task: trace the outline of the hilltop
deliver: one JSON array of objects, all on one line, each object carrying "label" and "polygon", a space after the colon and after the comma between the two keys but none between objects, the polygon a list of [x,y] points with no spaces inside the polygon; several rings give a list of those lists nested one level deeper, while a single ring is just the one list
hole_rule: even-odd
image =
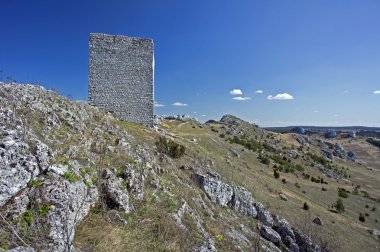
[{"label": "hilltop", "polygon": [[329,139],[317,134],[280,133],[272,132],[230,115],[203,124],[191,118],[157,118],[155,127],[151,128],[140,124],[123,121],[83,102],[75,102],[40,86],[2,84],[0,88],[0,151],[1,155],[0,184],[0,247],[6,250],[18,247],[20,251],[245,251],[379,251],[380,208],[380,178],[379,149],[367,142],[366,137],[346,138],[340,137]]}]

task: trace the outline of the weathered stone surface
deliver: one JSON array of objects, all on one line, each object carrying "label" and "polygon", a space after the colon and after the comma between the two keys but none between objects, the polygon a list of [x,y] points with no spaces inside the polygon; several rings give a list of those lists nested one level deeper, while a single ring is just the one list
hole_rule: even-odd
[{"label": "weathered stone surface", "polygon": [[210,199],[213,202],[217,204],[222,207],[225,207],[232,199],[233,194],[233,190],[232,186],[221,181],[215,177],[214,176],[199,174],[201,173],[194,173],[193,176],[197,181],[201,188],[206,194]]},{"label": "weathered stone surface", "polygon": [[[34,135],[29,132],[23,132],[21,128],[16,126],[22,122],[20,121],[13,121],[14,113],[8,109],[0,109],[0,125],[2,125],[0,129],[2,138],[0,142],[0,206],[4,205],[11,197],[21,190],[26,187],[28,182],[35,178],[41,173],[47,169],[50,156],[49,150],[47,146],[37,139]],[[8,126],[15,129],[8,129]],[[28,140],[29,145],[24,138]]]},{"label": "weathered stone surface", "polygon": [[133,38],[125,36],[90,33],[90,40],[89,86],[89,103],[111,112],[122,119],[136,122],[140,122],[153,127],[153,108],[154,104],[153,99],[154,60],[153,51],[153,39]]},{"label": "weathered stone surface", "polygon": [[306,235],[300,232],[301,231],[297,229],[293,229],[293,231],[295,235],[295,240],[297,244],[299,247],[299,251],[304,252],[319,252],[321,251],[320,247],[312,243],[311,239]]},{"label": "weathered stone surface", "polygon": [[289,223],[284,219],[277,216],[276,217],[274,223],[274,228],[276,231],[284,241],[285,241],[287,237],[291,238],[293,241],[295,238],[295,236]]},{"label": "weathered stone surface", "polygon": [[257,213],[257,216],[259,220],[260,221],[264,224],[268,226],[272,226],[273,224],[273,219],[270,212],[259,202],[255,202],[254,205],[256,209]]},{"label": "weathered stone surface", "polygon": [[71,183],[65,180],[59,179],[53,176],[52,179],[46,181],[43,190],[40,194],[39,198],[43,198],[51,204],[47,217],[46,222],[50,229],[48,235],[50,239],[47,244],[51,251],[67,251],[70,246],[71,248],[75,233],[75,225],[78,223],[87,215],[98,199],[98,193],[96,187],[88,187],[83,181],[79,181]]},{"label": "weathered stone surface", "polygon": [[238,211],[245,215],[253,217],[257,217],[257,212],[255,207],[254,205],[254,201],[250,192],[246,189],[242,187],[234,187],[233,195],[232,197],[231,206],[233,210]]},{"label": "weathered stone surface", "polygon": [[123,186],[123,183],[125,183],[122,178],[120,178],[116,177],[113,173],[108,170],[105,170],[103,177],[104,181],[103,186],[104,191],[107,197],[107,204],[108,204],[113,207],[110,208],[116,208],[124,211],[128,213],[132,208],[132,207],[129,203],[129,197],[127,189],[127,185]]},{"label": "weathered stone surface", "polygon": [[259,223],[258,226],[261,236],[263,237],[274,244],[278,246],[281,245],[282,241],[280,235],[271,228],[270,227]]}]

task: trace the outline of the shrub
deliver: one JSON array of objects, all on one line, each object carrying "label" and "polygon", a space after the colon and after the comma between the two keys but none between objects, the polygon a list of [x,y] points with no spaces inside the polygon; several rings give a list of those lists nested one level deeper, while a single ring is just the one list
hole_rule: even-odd
[{"label": "shrub", "polygon": [[158,141],[156,142],[157,150],[162,153],[167,154],[171,157],[174,158],[179,158],[183,156],[185,152],[185,146],[184,146],[173,141],[164,137],[160,137]]},{"label": "shrub", "polygon": [[304,202],[303,209],[305,210],[309,210],[310,207],[309,206],[307,202]]},{"label": "shrub", "polygon": [[359,221],[364,222],[365,222],[365,217],[361,212],[359,215]]},{"label": "shrub", "polygon": [[323,187],[322,186],[322,191],[327,191],[327,189]]},{"label": "shrub", "polygon": [[338,213],[343,213],[345,210],[345,208],[343,204],[343,200],[340,198],[338,198],[335,204],[335,207]]},{"label": "shrub", "polygon": [[295,184],[295,187],[300,188],[301,187],[297,181]]},{"label": "shrub", "polygon": [[274,170],[274,177],[277,179],[279,179],[280,175],[278,171],[276,170]]},{"label": "shrub", "polygon": [[348,194],[346,190],[343,188],[338,188],[338,196],[344,198],[348,198]]},{"label": "shrub", "polygon": [[285,178],[283,178],[282,181],[283,184],[287,184],[285,183],[287,182]]},{"label": "shrub", "polygon": [[266,156],[261,156],[261,155],[258,157],[261,162],[262,163],[266,165],[269,165],[270,163],[270,159]]}]

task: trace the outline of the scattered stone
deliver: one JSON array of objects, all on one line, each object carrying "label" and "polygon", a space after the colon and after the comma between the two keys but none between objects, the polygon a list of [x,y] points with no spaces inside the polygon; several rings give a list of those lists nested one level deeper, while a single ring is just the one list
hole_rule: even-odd
[{"label": "scattered stone", "polygon": [[288,201],[288,197],[284,194],[280,194],[280,196],[281,200]]},{"label": "scattered stone", "polygon": [[318,225],[323,225],[323,222],[320,217],[316,217],[313,221],[313,223],[317,224]]}]

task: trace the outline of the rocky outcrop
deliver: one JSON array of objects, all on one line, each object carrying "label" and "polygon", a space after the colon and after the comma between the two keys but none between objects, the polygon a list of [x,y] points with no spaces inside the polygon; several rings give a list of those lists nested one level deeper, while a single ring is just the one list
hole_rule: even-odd
[{"label": "rocky outcrop", "polygon": [[124,211],[127,213],[133,208],[129,203],[129,197],[126,185],[124,180],[121,178],[116,177],[111,171],[107,170],[105,170],[103,174],[104,183],[103,184],[103,189],[106,196],[106,202],[108,206],[112,209],[116,208],[117,209]]},{"label": "rocky outcrop", "polygon": [[234,187],[233,190],[233,194],[231,202],[231,207],[232,209],[241,213],[247,216],[253,217],[257,217],[257,212],[255,207],[254,204],[254,200],[252,197],[251,193],[246,189],[242,187]]},{"label": "rocky outcrop", "polygon": [[50,152],[48,147],[36,138],[33,134],[22,127],[23,121],[14,119],[14,115],[12,111],[8,109],[0,109],[0,135],[2,138],[0,141],[0,153],[1,157],[0,162],[0,206],[4,205],[8,200],[18,192],[26,187],[29,182],[47,169],[50,157]]},{"label": "rocky outcrop", "polygon": [[270,227],[262,224],[259,224],[258,227],[259,230],[262,237],[263,237],[277,246],[280,246],[282,242],[280,235],[276,232]]},{"label": "rocky outcrop", "polygon": [[293,229],[295,236],[295,240],[298,246],[299,246],[299,250],[302,252],[319,252],[321,251],[320,247],[312,243],[311,239],[300,231],[301,230],[295,229]]},{"label": "rocky outcrop", "polygon": [[52,251],[64,251],[68,250],[68,246],[71,246],[75,233],[75,225],[78,223],[87,215],[98,199],[98,193],[96,187],[88,187],[83,181],[71,182],[53,177],[51,180],[47,180],[39,198],[45,198],[45,200],[51,204],[47,215],[46,222],[51,228],[48,235],[50,239],[48,245]]},{"label": "rocky outcrop", "polygon": [[258,202],[255,202],[254,205],[256,209],[257,213],[257,216],[259,220],[260,221],[266,225],[271,226],[273,225],[273,219],[269,211],[264,207],[262,203]]},{"label": "rocky outcrop", "polygon": [[193,176],[201,188],[206,194],[210,199],[213,202],[217,204],[222,207],[226,207],[228,203],[231,202],[234,192],[232,186],[229,185],[219,180],[218,176],[214,174],[210,174],[204,175],[200,173],[194,173]]},{"label": "rocky outcrop", "polygon": [[285,219],[276,215],[274,216],[264,207],[262,203],[255,201],[250,192],[244,187],[233,186],[221,181],[219,175],[213,172],[203,173],[195,170],[193,177],[211,201],[217,204],[221,207],[229,206],[232,209],[245,215],[252,217],[257,217],[259,221],[258,228],[261,236],[277,246],[281,246],[283,243],[286,247],[286,251],[292,252],[305,251],[320,251],[319,247],[312,243],[309,237],[301,233],[299,230],[295,231]]}]

